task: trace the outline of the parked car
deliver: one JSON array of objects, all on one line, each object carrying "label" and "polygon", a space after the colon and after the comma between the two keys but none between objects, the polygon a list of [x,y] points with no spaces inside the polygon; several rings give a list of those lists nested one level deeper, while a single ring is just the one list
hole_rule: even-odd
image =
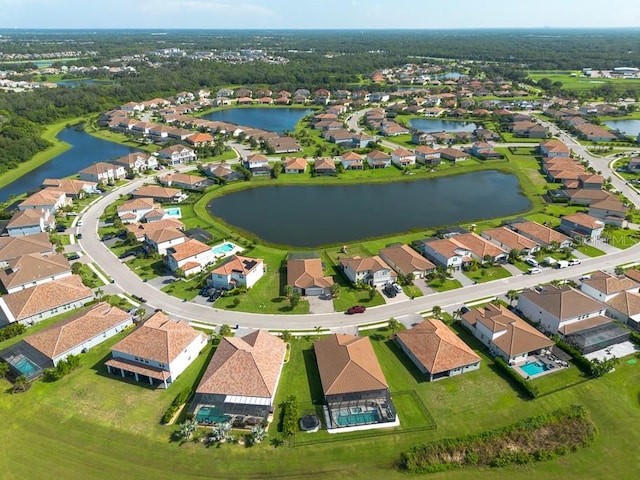
[{"label": "parked car", "polygon": [[82,233],[77,233],[76,237],[78,238],[76,239],[82,239]]},{"label": "parked car", "polygon": [[581,264],[581,260],[577,259],[571,259],[568,264],[569,266],[573,266]]},{"label": "parked car", "polygon": [[72,260],[76,260],[80,258],[80,255],[77,253],[72,253],[66,256],[67,260],[72,261]]},{"label": "parked car", "polygon": [[589,274],[585,274],[587,275],[584,275],[580,277],[579,276],[579,280],[584,281],[582,280],[587,280],[591,279],[591,275]]},{"label": "parked car", "polygon": [[138,301],[142,303],[146,303],[147,300],[144,298],[140,296],[133,294],[132,297],[133,298]]},{"label": "parked car", "polygon": [[81,227],[83,225],[83,221],[81,220],[79,220],[76,225],[77,227]]},{"label": "parked car", "polygon": [[117,235],[114,233],[106,233],[101,239],[101,241],[106,241],[116,237]]},{"label": "parked car", "polygon": [[65,225],[57,225],[55,229],[56,229],[56,232],[65,232],[67,228]]},{"label": "parked car", "polygon": [[541,273],[543,271],[539,268],[533,267],[535,268],[530,268],[528,272],[530,275],[537,274]]},{"label": "parked car", "polygon": [[397,293],[401,293],[403,292],[403,288],[399,284],[395,283],[391,285],[395,290]]},{"label": "parked car", "polygon": [[210,295],[208,298],[208,301],[213,302],[214,302],[222,295],[222,291],[219,289],[215,289]]},{"label": "parked car", "polygon": [[350,315],[355,314],[363,313],[366,311],[366,307],[365,306],[357,305],[349,308],[346,313]]},{"label": "parked car", "polygon": [[395,288],[390,284],[388,285],[386,285],[383,290],[386,295],[391,298],[395,297],[397,294],[397,292]]},{"label": "parked car", "polygon": [[532,257],[529,257],[525,258],[524,262],[532,267],[539,267],[539,263],[533,258]]}]

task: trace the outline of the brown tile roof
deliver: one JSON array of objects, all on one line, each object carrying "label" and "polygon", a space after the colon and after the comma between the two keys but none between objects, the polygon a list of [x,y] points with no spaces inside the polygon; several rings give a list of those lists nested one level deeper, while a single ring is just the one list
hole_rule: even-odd
[{"label": "brown tile roof", "polygon": [[342,155],[342,160],[349,161],[358,161],[362,162],[363,158],[362,156],[352,151],[349,151]]},{"label": "brown tile roof", "polygon": [[544,245],[548,245],[555,241],[559,243],[570,241],[569,237],[550,228],[532,221],[515,224],[511,227],[519,233],[523,233],[532,237]]},{"label": "brown tile roof", "polygon": [[582,283],[587,285],[607,295],[635,289],[636,293],[640,287],[640,283],[626,276],[615,276],[603,271],[599,271],[591,275],[591,278],[583,280]]},{"label": "brown tile roof", "polygon": [[359,257],[359,256],[347,258],[342,258],[340,261],[343,266],[348,266],[356,272],[364,272],[369,271],[374,272],[382,270],[392,270],[388,264],[377,255],[369,257]]},{"label": "brown tile roof", "polygon": [[180,238],[186,238],[184,234],[179,230],[172,227],[162,228],[153,230],[145,233],[145,237],[149,240],[153,242],[157,245],[161,243],[173,240]]},{"label": "brown tile roof", "polygon": [[519,250],[526,249],[530,249],[541,246],[537,242],[521,235],[506,227],[503,226],[483,231],[485,232],[481,233],[505,245],[510,249],[515,249]]},{"label": "brown tile roof", "polygon": [[146,186],[142,186],[135,190],[132,194],[137,197],[148,197],[155,198],[172,199],[180,193],[179,189],[172,188],[155,185],[150,185]]},{"label": "brown tile roof", "polygon": [[104,162],[98,162],[94,164],[79,171],[79,173],[92,174],[96,175],[99,174],[103,174],[109,171],[115,171],[117,169],[116,165],[110,163]]},{"label": "brown tile roof", "polygon": [[612,319],[599,315],[562,326],[558,331],[564,335],[568,335],[573,334],[599,326],[607,324],[612,322]]},{"label": "brown tile roof", "polygon": [[89,299],[93,297],[91,289],[83,285],[79,276],[73,275],[72,276],[50,282],[3,296],[2,298],[17,321],[54,308],[67,304],[85,299]]},{"label": "brown tile roof", "polygon": [[634,269],[629,269],[624,272],[624,275],[633,280],[639,283],[640,283],[640,270]]},{"label": "brown tile roof", "polygon": [[471,310],[463,315],[463,319],[468,323],[474,327],[477,322],[481,323],[492,332],[499,332],[504,331],[504,333],[493,340],[492,343],[509,356],[511,357],[548,347],[553,346],[553,341],[540,332],[502,305],[487,304],[487,305]]},{"label": "brown tile roof", "polygon": [[425,368],[432,374],[449,371],[449,370],[477,363],[481,360],[479,356],[445,325],[442,321],[435,319],[428,319],[409,330],[400,332],[396,335]]},{"label": "brown tile roof", "polygon": [[150,223],[139,223],[126,225],[126,229],[136,235],[136,238],[142,238],[146,234],[151,234],[157,230],[168,228],[180,229],[184,228],[184,224],[179,220],[171,218],[168,218],[157,221]]},{"label": "brown tile roof", "polygon": [[381,368],[368,337],[357,337],[347,334],[334,334],[314,342],[314,349],[323,389],[325,396],[358,392],[386,390],[388,386]]},{"label": "brown tile roof", "polygon": [[418,271],[427,271],[435,269],[435,265],[417,252],[407,245],[403,244],[397,246],[389,247],[379,250],[380,257],[395,267],[397,272],[404,275]]},{"label": "brown tile roof", "polygon": [[624,291],[605,302],[609,306],[629,317],[631,317],[640,314],[640,294],[633,292],[628,292]]},{"label": "brown tile roof", "polygon": [[596,229],[604,227],[604,223],[596,218],[581,212],[564,216],[560,218],[562,219],[575,224],[581,226],[591,229]]},{"label": "brown tile roof", "polygon": [[168,174],[160,178],[160,181],[166,183],[179,183],[192,186],[204,181],[205,179],[202,177],[177,172]]},{"label": "brown tile roof", "polygon": [[610,198],[600,201],[590,203],[590,208],[595,209],[599,209],[611,211],[619,213],[626,213],[628,209],[621,201],[615,198],[611,197]]},{"label": "brown tile roof", "polygon": [[153,366],[142,364],[122,358],[114,359],[113,358],[104,363],[105,365],[127,371],[148,376],[149,377],[163,381],[168,379],[170,376],[169,372]]},{"label": "brown tile roof", "polygon": [[0,237],[0,262],[10,260],[24,255],[31,254],[53,253],[53,246],[50,241],[48,233],[43,232],[38,234],[16,237]]},{"label": "brown tile roof", "polygon": [[367,157],[373,161],[378,160],[390,160],[391,156],[388,154],[384,152],[377,150],[373,150],[367,154]]},{"label": "brown tile roof", "polygon": [[65,195],[63,191],[55,189],[51,187],[39,191],[32,194],[19,204],[20,207],[27,206],[38,206],[42,205],[53,206],[59,201],[60,197]]},{"label": "brown tile roof", "polygon": [[319,158],[315,160],[315,169],[318,170],[334,170],[336,169],[334,160],[330,158],[322,157],[324,158]]},{"label": "brown tile roof", "polygon": [[241,338],[231,337],[223,337],[212,358],[196,390],[196,393],[234,395],[265,398],[274,398],[286,350],[286,343],[264,330],[258,330]]},{"label": "brown tile roof", "polygon": [[611,197],[610,193],[606,191],[597,189],[573,189],[569,190],[565,190],[566,194],[573,200],[585,199],[586,200],[603,200],[607,199]]},{"label": "brown tile roof", "polygon": [[535,289],[525,289],[519,296],[526,298],[561,321],[579,316],[593,313],[604,309],[603,305],[585,294],[568,286],[558,287],[549,285],[537,290]]},{"label": "brown tile roof", "polygon": [[297,157],[299,158],[291,158],[284,162],[284,169],[295,170],[305,170],[307,167],[307,160],[304,158]]},{"label": "brown tile roof", "polygon": [[263,263],[263,260],[258,258],[252,258],[236,255],[232,255],[221,265],[210,272],[214,274],[229,275],[234,272],[238,272],[244,275],[251,273],[254,269]]},{"label": "brown tile roof", "polygon": [[117,307],[113,307],[105,302],[101,302],[64,320],[25,338],[24,341],[44,354],[51,359],[57,358],[96,336],[120,325],[130,319],[131,315]]},{"label": "brown tile roof", "polygon": [[427,242],[428,246],[435,251],[446,258],[450,258],[458,256],[466,256],[467,252],[469,249],[457,242],[455,242],[450,238],[445,239],[439,239]]},{"label": "brown tile roof", "polygon": [[564,153],[569,154],[571,150],[564,143],[559,140],[553,139],[540,143],[540,147],[544,147],[544,149],[548,152]]},{"label": "brown tile roof", "polygon": [[189,239],[183,243],[170,247],[171,252],[170,254],[176,261],[180,261],[194,256],[200,253],[203,253],[210,250],[211,247],[197,240],[193,239]]},{"label": "brown tile roof", "polygon": [[477,256],[482,259],[485,255],[489,255],[494,258],[500,255],[506,254],[507,252],[501,248],[485,239],[474,233],[467,233],[463,234],[458,234],[451,238],[454,243],[458,243],[462,246],[465,247]]},{"label": "brown tile roof", "polygon": [[45,179],[42,184],[43,186],[48,187],[55,187],[56,190],[62,191],[68,196],[74,195],[78,195],[80,192],[84,191],[84,187],[89,186],[95,188],[97,185],[97,183],[89,181],[84,181],[73,179],[66,178],[64,179]]},{"label": "brown tile roof", "polygon": [[56,254],[42,255],[37,253],[24,255],[8,262],[8,267],[4,270],[0,270],[0,281],[6,289],[26,284],[67,272],[71,273],[71,267],[65,256],[61,254]]},{"label": "brown tile roof", "polygon": [[45,215],[42,211],[34,209],[29,209],[22,211],[16,211],[12,217],[7,225],[7,228],[13,228],[24,227],[28,226],[39,225],[41,220]]},{"label": "brown tile roof", "polygon": [[332,286],[334,282],[332,277],[324,276],[322,261],[318,258],[314,259],[296,259],[288,260],[287,265],[287,284],[299,288],[309,288],[316,287],[327,288]]},{"label": "brown tile roof", "polygon": [[112,351],[116,351],[169,365],[172,361],[195,340],[199,337],[204,337],[203,333],[196,331],[188,323],[171,319],[162,312],[157,312],[144,323],[129,335],[112,347]]},{"label": "brown tile roof", "polygon": [[156,208],[160,208],[160,205],[154,202],[153,198],[146,198],[135,198],[127,201],[117,207],[117,212],[127,212],[133,210],[143,210]]}]

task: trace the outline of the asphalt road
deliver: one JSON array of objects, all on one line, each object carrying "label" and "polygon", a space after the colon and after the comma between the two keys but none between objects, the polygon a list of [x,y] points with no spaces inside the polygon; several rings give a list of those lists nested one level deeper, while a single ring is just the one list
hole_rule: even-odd
[{"label": "asphalt road", "polygon": [[[137,295],[146,299],[149,306],[162,310],[177,318],[204,323],[238,325],[242,328],[256,328],[296,330],[301,329],[352,327],[360,324],[387,320],[391,317],[397,318],[418,312],[427,312],[437,305],[444,309],[452,309],[474,300],[501,295],[511,289],[519,290],[557,279],[575,278],[596,270],[613,268],[617,265],[630,264],[640,259],[640,244],[609,255],[583,260],[581,264],[567,269],[545,269],[542,273],[534,275],[521,275],[440,293],[436,293],[402,302],[370,308],[365,313],[350,316],[343,313],[297,315],[254,314],[224,310],[183,301],[164,293],[143,281],[116,257],[99,239],[97,233],[98,220],[105,208],[124,194],[129,193],[149,179],[136,180],[101,197],[82,213],[83,225],[77,229],[84,235],[79,242],[86,254],[114,280],[114,287],[125,293]],[[574,140],[563,133],[559,133],[561,139],[606,176],[612,176],[614,186],[624,193],[636,206],[640,206],[640,197],[610,170],[607,160],[592,156]],[[362,110],[353,115],[348,125],[352,128],[352,121],[357,125],[356,115],[364,115]]]}]

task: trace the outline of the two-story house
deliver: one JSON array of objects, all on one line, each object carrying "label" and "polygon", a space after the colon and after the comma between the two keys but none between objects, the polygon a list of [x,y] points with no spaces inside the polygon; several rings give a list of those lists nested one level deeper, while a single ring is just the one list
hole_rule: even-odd
[{"label": "two-story house", "polygon": [[215,254],[212,252],[211,247],[195,239],[189,239],[189,240],[167,248],[165,260],[167,266],[173,273],[180,268],[185,276],[189,276],[201,272],[203,267],[215,261]]},{"label": "two-story house", "polygon": [[345,276],[354,284],[363,283],[375,287],[379,287],[389,283],[393,283],[396,279],[396,274],[386,262],[377,255],[370,257],[361,257],[341,258],[340,265]]},{"label": "two-story house", "polygon": [[250,288],[263,276],[266,271],[266,267],[262,259],[256,258],[251,258],[238,255],[233,255],[225,260],[223,264],[211,271],[210,275],[207,279],[207,284],[213,287],[227,290],[231,290],[237,287],[243,287]]}]

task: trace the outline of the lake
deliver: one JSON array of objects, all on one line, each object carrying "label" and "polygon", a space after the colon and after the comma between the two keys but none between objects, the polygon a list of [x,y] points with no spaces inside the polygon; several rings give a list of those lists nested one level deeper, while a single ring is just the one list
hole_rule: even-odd
[{"label": "lake", "polygon": [[607,126],[614,130],[619,130],[629,136],[637,137],[640,133],[640,120],[614,120],[602,122]]},{"label": "lake", "polygon": [[73,128],[66,128],[59,133],[58,139],[70,144],[71,148],[53,159],[14,181],[0,190],[0,203],[8,200],[11,195],[19,195],[28,191],[38,189],[45,178],[62,178],[75,174],[80,170],[98,161],[107,161],[138,150],[94,137],[83,131],[79,131]]},{"label": "lake", "polygon": [[443,120],[439,119],[416,118],[409,120],[410,126],[420,131],[429,132],[440,132],[444,131],[453,133],[458,132],[472,132],[478,127],[477,124],[471,122]]},{"label": "lake", "polygon": [[72,80],[63,80],[56,83],[57,85],[67,87],[75,87],[79,85],[109,85],[114,83],[113,81],[109,80],[84,79],[83,79],[76,79]]},{"label": "lake", "polygon": [[517,214],[530,209],[530,201],[521,193],[516,176],[495,171],[483,171],[448,177],[383,184],[362,184],[338,186],[272,186],[253,188],[232,193],[212,200],[207,206],[209,213],[254,234],[267,242],[292,246],[314,248],[322,245],[345,243],[406,232],[413,229],[457,224]]},{"label": "lake", "polygon": [[293,131],[297,123],[305,116],[314,111],[313,110],[300,108],[234,108],[216,111],[205,115],[202,118],[209,120],[231,123],[241,126],[250,127],[280,133],[286,130]]}]

